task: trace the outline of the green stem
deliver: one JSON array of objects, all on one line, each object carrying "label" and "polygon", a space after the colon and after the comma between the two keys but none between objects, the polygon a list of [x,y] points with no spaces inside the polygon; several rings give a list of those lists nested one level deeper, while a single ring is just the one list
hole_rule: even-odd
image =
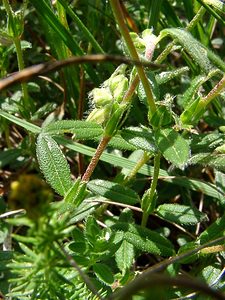
[{"label": "green stem", "polygon": [[[23,70],[24,68],[24,63],[22,50],[21,45],[20,37],[17,33],[17,31],[13,12],[11,8],[8,0],[3,0],[4,6],[6,10],[7,14],[13,30],[13,40],[16,50],[18,66],[19,71]],[[29,110],[30,106],[28,93],[27,84],[25,83],[21,83],[23,98],[23,106],[25,113],[26,116],[30,115],[29,114]]]},{"label": "green stem", "polygon": [[[22,71],[24,68],[24,63],[22,51],[20,39],[19,37],[15,37],[14,39],[14,43],[16,48],[17,58],[19,71]],[[23,96],[23,104],[26,111],[30,108],[29,96],[28,93],[27,84],[25,83],[21,83],[22,90]]]},{"label": "green stem", "polygon": [[[160,167],[160,163],[161,153],[160,155],[159,153],[155,155],[154,160],[154,167],[153,176],[150,188],[149,195],[149,203],[148,207],[150,207],[151,203],[153,200],[155,193],[157,185],[159,174]],[[146,226],[149,214],[149,209],[147,208],[143,213],[142,219],[141,226],[145,227]]]},{"label": "green stem", "polygon": [[[118,0],[110,0],[110,4],[114,14],[116,20],[120,30],[122,36],[125,42],[129,52],[132,59],[137,60],[139,60],[139,57],[130,36],[129,32],[125,23],[123,13],[120,4]],[[153,115],[156,110],[156,106],[153,97],[150,85],[146,75],[142,66],[136,66],[137,72],[143,85],[148,101],[149,106],[150,110],[150,114]]]}]

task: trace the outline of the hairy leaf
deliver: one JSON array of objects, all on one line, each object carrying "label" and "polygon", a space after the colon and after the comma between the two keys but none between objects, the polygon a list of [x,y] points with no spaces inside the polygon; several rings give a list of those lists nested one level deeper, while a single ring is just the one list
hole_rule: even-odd
[{"label": "hairy leaf", "polygon": [[123,274],[130,268],[133,263],[134,259],[135,252],[134,251],[134,246],[130,243],[125,240],[123,240],[120,246],[115,255],[115,259],[118,267]]},{"label": "hairy leaf", "polygon": [[206,49],[204,48],[202,44],[193,37],[190,33],[183,29],[175,28],[168,28],[170,29],[165,29],[161,31],[161,35],[163,36],[167,35],[171,35],[173,39],[176,39],[185,49],[192,58],[196,64],[198,64],[203,71],[207,74],[210,70],[212,70],[213,66],[210,61],[208,57]]},{"label": "hairy leaf", "polygon": [[165,128],[167,129],[163,129],[157,130],[155,135],[158,148],[162,153],[165,158],[171,162],[176,166],[180,168],[184,167],[188,160],[190,151],[189,146],[186,140],[177,132],[173,129],[171,128]]},{"label": "hairy leaf", "polygon": [[150,152],[156,152],[157,150],[157,148],[155,144],[154,136],[151,130],[147,128],[141,127],[129,127],[127,128],[126,128],[121,131],[121,135],[126,141],[140,149]]},{"label": "hairy leaf", "polygon": [[207,220],[207,216],[203,213],[196,209],[189,206],[177,204],[162,204],[157,207],[156,212],[159,216],[163,217],[163,218],[176,223],[186,225],[194,225],[202,221],[203,221]]},{"label": "hairy leaf", "polygon": [[48,182],[56,192],[63,196],[65,195],[67,191],[72,187],[72,181],[70,177],[70,171],[69,166],[61,150],[58,145],[52,137],[44,134],[39,134],[37,141],[37,149],[36,149],[38,161],[41,169],[45,177]]},{"label": "hairy leaf", "polygon": [[114,277],[111,271],[111,268],[110,268],[106,265],[102,263],[95,263],[93,266],[93,270],[95,273],[98,279],[108,285],[112,285],[114,281]]},{"label": "hairy leaf", "polygon": [[225,235],[225,214],[220,218],[219,218],[204,231],[201,233],[198,239],[201,245],[206,243],[217,238],[221,237]]},{"label": "hairy leaf", "polygon": [[112,200],[116,202],[129,204],[132,205],[138,203],[140,200],[138,195],[136,192],[129,188],[109,181],[97,179],[93,180],[88,183],[88,189],[97,194]]},{"label": "hairy leaf", "polygon": [[63,121],[58,121],[49,124],[43,128],[43,132],[53,135],[53,134],[57,134],[70,133],[75,134],[76,139],[81,139],[79,140],[86,139],[92,139],[96,137],[101,135],[103,133],[103,129],[102,128],[99,124],[92,122],[78,120],[72,121],[74,120],[61,120]]},{"label": "hairy leaf", "polygon": [[154,231],[144,228],[139,225],[130,224],[128,223],[118,222],[118,223],[112,226],[111,228],[116,231],[123,232],[123,239],[132,244],[135,248],[140,250],[142,251],[146,251],[150,253],[159,255],[164,256],[170,256],[174,254],[173,246],[168,239],[167,239],[158,233]]}]

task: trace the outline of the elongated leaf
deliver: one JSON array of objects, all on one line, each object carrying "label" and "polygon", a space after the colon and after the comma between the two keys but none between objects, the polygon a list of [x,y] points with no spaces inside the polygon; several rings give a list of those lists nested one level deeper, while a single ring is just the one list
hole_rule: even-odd
[{"label": "elongated leaf", "polygon": [[188,72],[189,68],[187,67],[180,67],[182,68],[178,68],[171,71],[161,72],[160,74],[156,75],[156,80],[158,84],[159,85],[164,84],[173,79],[184,74],[184,73]]},{"label": "elongated leaf", "polygon": [[130,243],[125,240],[124,239],[120,246],[115,255],[115,259],[118,267],[123,274],[132,266],[134,259],[135,252],[134,251],[134,246]]},{"label": "elongated leaf", "polygon": [[2,110],[0,110],[0,116],[1,116],[16,124],[33,133],[36,134],[40,133],[41,129],[41,128],[33,124],[21,119],[10,114]]},{"label": "elongated leaf", "polygon": [[186,140],[177,132],[173,129],[171,128],[165,128],[167,129],[163,129],[157,130],[155,135],[158,148],[162,153],[165,158],[171,162],[176,166],[180,168],[184,167],[188,160],[190,151],[189,146]]},{"label": "elongated leaf", "polygon": [[225,235],[225,214],[220,218],[219,218],[204,231],[201,234],[198,239],[201,245],[202,244],[209,242],[211,240],[221,237]]},{"label": "elongated leaf", "polygon": [[123,232],[123,239],[132,244],[135,248],[140,250],[142,251],[146,251],[153,254],[164,256],[170,256],[174,254],[174,250],[172,245],[169,240],[162,236],[158,233],[154,231],[142,227],[138,225],[131,224],[120,222],[118,222],[118,223],[112,226],[112,230],[117,230],[115,231]]},{"label": "elongated leaf", "polygon": [[[44,18],[57,34],[74,55],[84,55],[83,51],[80,47],[77,42],[69,31],[63,26],[50,8],[46,1],[42,0],[37,1],[35,0],[31,0],[32,5],[34,6],[39,14],[41,14],[41,17]],[[95,72],[92,66],[85,64],[84,67],[92,80],[97,84],[97,79],[98,77]]]},{"label": "elongated leaf", "polygon": [[128,204],[132,205],[138,203],[140,200],[138,194],[130,188],[120,185],[116,183],[104,180],[100,180],[96,179],[97,180],[93,180],[88,183],[88,189],[97,194],[110,199],[116,202]]},{"label": "elongated leaf", "polygon": [[150,152],[156,152],[157,150],[157,146],[156,148],[154,136],[151,130],[146,128],[140,127],[128,127],[130,128],[123,129],[121,132],[121,136],[128,142],[133,145],[137,147],[137,149],[141,149]]},{"label": "elongated leaf", "polygon": [[58,145],[53,138],[47,135],[39,134],[37,141],[37,156],[40,167],[46,179],[56,192],[63,196],[65,195],[72,185],[72,181],[70,177],[70,171],[69,166],[61,150]]},{"label": "elongated leaf", "polygon": [[93,270],[100,281],[102,281],[106,284],[111,286],[114,281],[114,277],[112,273],[110,268],[106,265],[102,263],[95,263],[93,266]]},{"label": "elongated leaf", "polygon": [[225,171],[225,154],[217,153],[201,153],[194,155],[190,158],[189,163],[190,164],[200,164],[200,165],[213,167],[219,170]]},{"label": "elongated leaf", "polygon": [[161,36],[168,35],[168,34],[178,41],[185,49],[192,58],[196,64],[198,64],[203,71],[207,74],[213,67],[208,57],[206,49],[201,44],[201,43],[196,40],[190,33],[185,30],[177,28],[168,28],[170,29],[165,29],[161,31]]},{"label": "elongated leaf", "polygon": [[64,198],[64,202],[72,205],[72,209],[73,209],[81,204],[81,203],[84,199],[86,195],[86,183],[81,181],[81,180],[79,177],[73,184],[70,189],[66,192],[66,194]]},{"label": "elongated leaf", "polygon": [[156,212],[159,216],[163,217],[163,218],[176,223],[186,225],[194,225],[202,221],[208,220],[207,219],[207,215],[195,209],[188,206],[176,204],[164,204],[157,207]]},{"label": "elongated leaf", "polygon": [[[200,191],[203,193],[220,201],[224,201],[224,194],[213,184],[202,181],[203,180],[192,179],[182,176],[183,177],[176,176],[178,177],[171,177],[169,173],[164,170],[160,169],[159,175],[161,180],[164,180],[169,183],[184,187],[194,191]],[[136,163],[124,157],[119,157],[113,154],[109,153],[102,153],[100,160],[101,160],[115,166],[129,169],[133,169],[136,165]],[[72,150],[89,156],[93,156],[95,152],[95,149],[88,146],[77,143],[78,142],[73,142],[61,137],[55,137],[55,139],[61,144]],[[153,176],[153,167],[145,164],[145,165],[141,167],[138,171],[138,173],[148,176]]]},{"label": "elongated leaf", "polygon": [[45,132],[52,135],[57,134],[70,133],[75,134],[76,139],[82,139],[80,140],[87,139],[92,139],[96,137],[101,135],[103,133],[103,129],[102,128],[99,124],[92,122],[78,120],[72,121],[74,120],[61,120],[63,121],[59,121],[52,123],[48,124],[47,126],[43,128],[43,132]]}]

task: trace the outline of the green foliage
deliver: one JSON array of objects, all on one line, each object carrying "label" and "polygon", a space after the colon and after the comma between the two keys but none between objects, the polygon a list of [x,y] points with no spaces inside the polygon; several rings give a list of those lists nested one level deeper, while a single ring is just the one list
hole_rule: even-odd
[{"label": "green foliage", "polygon": [[[225,169],[224,98],[225,78],[224,47],[222,34],[224,25],[224,4],[220,0],[152,1],[74,1],[71,6],[66,0],[49,1],[42,0],[25,2],[3,0],[0,11],[0,74],[7,79],[0,80],[0,148],[1,183],[0,212],[1,225],[0,240],[2,247],[0,254],[0,271],[4,274],[0,281],[0,289],[4,297],[14,299],[81,299],[148,299],[152,298],[175,299],[223,299],[224,285],[223,279],[224,241]],[[110,63],[108,56],[101,56],[96,65],[96,56],[84,56],[81,63],[62,68],[60,60],[87,54],[105,53],[124,55],[132,60],[119,65],[119,58]],[[57,69],[34,76],[29,71],[36,69],[35,64],[47,61],[47,68],[56,63]],[[154,62],[148,66],[132,63],[138,58],[142,61]],[[1,84],[6,82],[11,85],[3,89]],[[188,278],[180,278],[178,274],[187,274]],[[22,70],[27,66],[33,69]]]}]

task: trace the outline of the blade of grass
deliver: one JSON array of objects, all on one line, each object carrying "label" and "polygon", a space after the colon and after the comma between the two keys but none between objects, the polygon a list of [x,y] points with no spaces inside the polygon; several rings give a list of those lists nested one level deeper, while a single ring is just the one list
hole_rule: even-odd
[{"label": "blade of grass", "polygon": [[[58,38],[61,39],[74,55],[84,55],[84,53],[72,35],[60,22],[54,14],[53,12],[47,3],[43,0],[35,1],[37,0],[31,0],[32,5],[36,8],[37,12],[41,15],[41,17],[45,19],[51,28],[58,34]],[[92,66],[86,65],[85,64],[85,69],[92,80],[95,84],[99,84],[98,76],[97,75]]]}]

